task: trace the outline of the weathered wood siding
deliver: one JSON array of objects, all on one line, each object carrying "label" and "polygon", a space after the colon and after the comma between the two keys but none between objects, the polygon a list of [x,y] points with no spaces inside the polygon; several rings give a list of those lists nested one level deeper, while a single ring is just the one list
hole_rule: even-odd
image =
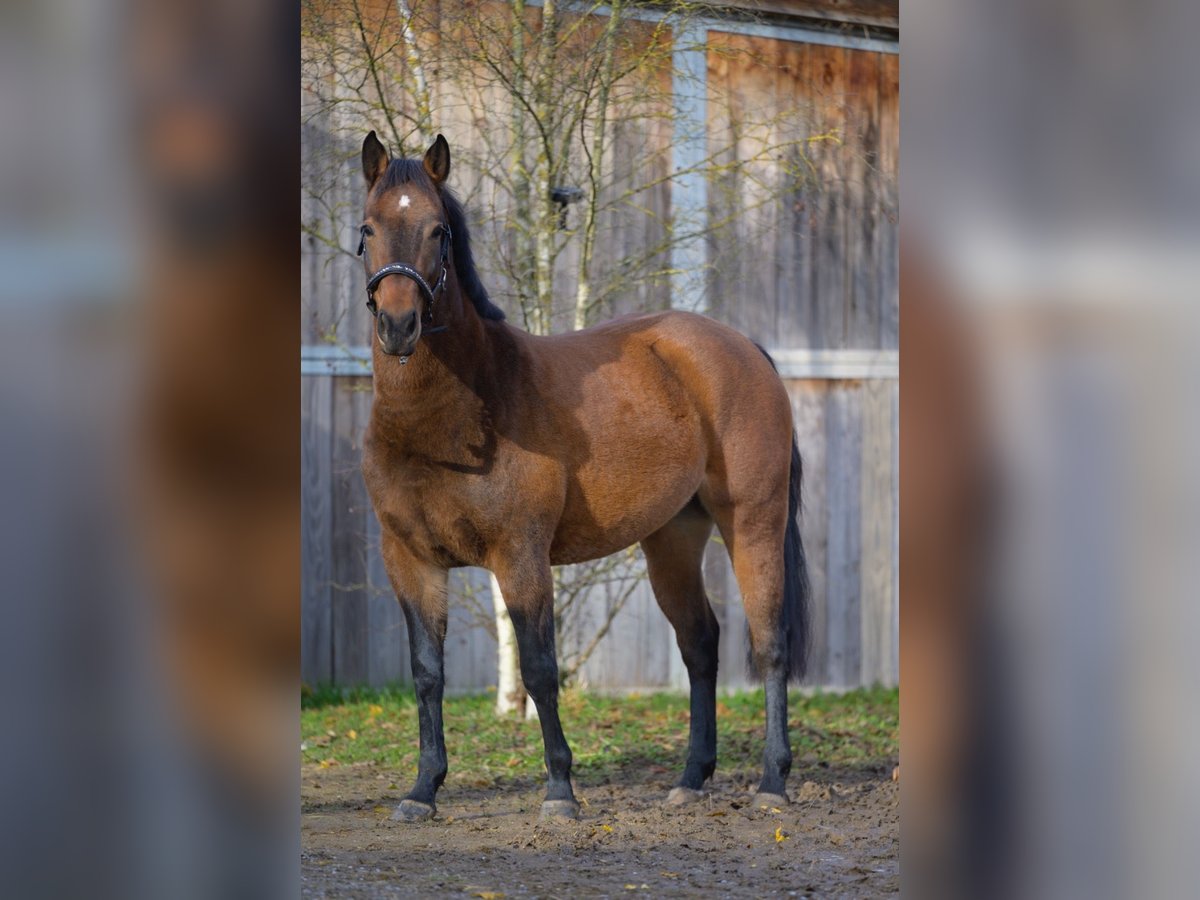
[{"label": "weathered wood siding", "polygon": [[[711,220],[718,225],[709,236],[709,312],[770,347],[897,349],[898,345],[897,235],[898,57],[893,54],[709,32],[708,149],[729,169],[716,177],[710,191]],[[733,161],[754,161],[734,168]]]},{"label": "weathered wood siding", "polygon": [[[708,209],[716,228],[707,243],[707,310],[770,348],[895,349],[898,345],[898,58],[892,54],[709,31],[707,150],[718,159],[751,158],[766,146],[803,136],[805,152],[765,159],[736,176],[718,176],[709,183]],[[802,525],[813,590],[813,650],[808,684],[841,687],[898,681],[898,382],[892,376],[868,379],[787,379],[805,471]],[[359,476],[362,432],[370,406],[370,378],[308,374],[302,379],[303,529],[302,666],[304,680],[380,684],[409,680],[407,632],[379,556],[379,530]],[[302,200],[306,222],[338,222],[340,250],[302,235],[304,345],[365,343],[371,324],[363,303],[361,263],[352,254],[361,199],[360,124],[322,115],[306,119],[302,132],[306,184],[321,186]],[[606,689],[685,687],[687,677],[670,629],[645,583],[636,590],[579,676],[583,684]],[[469,569],[454,574],[445,668],[450,689],[481,689],[495,683],[495,643],[462,597],[465,585],[488,606],[486,574]],[[640,193],[622,210],[606,213],[599,238],[596,265],[611,268],[660,241],[671,217],[671,187],[665,180]],[[706,583],[721,626],[721,685],[747,685],[745,619],[724,548],[715,540],[706,561]],[[471,215],[481,267],[494,298],[512,313],[510,287],[495,275],[487,247],[500,245],[506,209],[463,164],[452,178]],[[666,117],[647,117],[645,127],[616,135],[614,193],[629,184],[635,164],[664,176],[670,164],[671,124]],[[440,124],[463,161],[485,150],[475,113],[466,101],[434,83],[445,116]],[[670,281],[664,275],[619,298],[607,313],[670,306]],[[558,261],[561,291],[574,291],[575,250],[568,247]],[[600,588],[590,600],[589,616],[600,622],[613,598]]]}]

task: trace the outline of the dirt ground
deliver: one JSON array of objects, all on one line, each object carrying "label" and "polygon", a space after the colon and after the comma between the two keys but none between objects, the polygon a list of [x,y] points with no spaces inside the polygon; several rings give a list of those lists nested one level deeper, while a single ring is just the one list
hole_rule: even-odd
[{"label": "dirt ground", "polygon": [[654,773],[648,779],[576,786],[583,808],[580,821],[538,822],[543,788],[532,781],[485,789],[448,783],[439,793],[437,818],[419,825],[394,822],[388,818],[408,786],[397,783],[400,774],[365,764],[325,769],[309,764],[302,771],[302,895],[309,898],[465,897],[627,897],[632,895],[706,897],[826,896],[883,896],[899,892],[899,787],[888,774],[808,768],[793,773],[789,783],[792,805],[777,810],[752,808],[750,774],[716,775],[704,800],[682,809],[662,805],[672,783],[670,772]]}]

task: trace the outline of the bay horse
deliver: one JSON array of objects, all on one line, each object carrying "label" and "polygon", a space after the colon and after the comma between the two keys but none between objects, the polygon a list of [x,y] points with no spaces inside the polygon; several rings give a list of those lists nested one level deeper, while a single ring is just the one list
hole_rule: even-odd
[{"label": "bay horse", "polygon": [[368,188],[359,251],[363,257],[373,326],[374,397],[361,460],[364,479],[381,528],[381,554],[407,622],[419,718],[420,748],[417,781],[392,818],[414,822],[435,815],[435,796],[448,771],[442,717],[448,569],[475,565],[494,572],[515,629],[522,679],[539,715],[549,782],[541,816],[579,816],[570,778],[573,759],[558,716],[552,566],[600,558],[640,542],[656,600],[674,628],[690,682],[690,744],[682,777],[666,801],[677,806],[697,799],[716,765],[716,686],[719,627],[702,585],[702,559],[714,522],[725,542],[743,598],[754,668],[765,681],[766,745],[757,801],[781,806],[792,758],[788,738],[787,681],[804,673],[807,633],[807,576],[798,523],[801,471],[788,395],[767,354],[742,335],[704,316],[678,311],[632,316],[561,336],[534,336],[511,326],[490,299],[475,270],[464,208],[446,186],[451,164],[449,145],[440,134],[422,159],[392,159],[372,130],[362,145],[362,167]]}]

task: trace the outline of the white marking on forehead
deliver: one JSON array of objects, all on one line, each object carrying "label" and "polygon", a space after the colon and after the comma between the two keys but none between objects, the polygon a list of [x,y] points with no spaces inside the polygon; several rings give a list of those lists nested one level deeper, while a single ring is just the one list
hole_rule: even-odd
[{"label": "white marking on forehead", "polygon": [[399,209],[404,209],[410,206],[411,202],[410,198],[406,193],[400,197],[399,204]]}]

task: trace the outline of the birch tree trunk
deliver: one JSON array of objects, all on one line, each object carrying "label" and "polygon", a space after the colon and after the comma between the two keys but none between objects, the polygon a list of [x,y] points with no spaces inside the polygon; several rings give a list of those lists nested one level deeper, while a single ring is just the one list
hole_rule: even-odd
[{"label": "birch tree trunk", "polygon": [[[533,705],[524,688],[520,673],[519,652],[514,629],[495,576],[490,574],[490,582],[497,639],[497,682],[496,715],[503,715],[522,710],[527,718]],[[524,110],[514,102],[511,121],[511,138],[513,159],[515,215],[517,226],[514,237],[514,257],[519,261],[533,255],[528,226],[530,216],[529,177],[526,153],[527,135]],[[512,0],[512,27],[513,91],[518,97],[524,94],[527,82],[525,43],[525,0]],[[521,305],[525,306],[528,298],[521,296]]]},{"label": "birch tree trunk", "polygon": [[497,715],[505,715],[523,707],[527,700],[520,677],[518,649],[514,630],[497,580],[494,574],[490,574],[490,582],[497,635],[498,681],[497,685],[496,710]]},{"label": "birch tree trunk", "polygon": [[410,87],[410,92],[417,102],[417,118],[421,133],[419,139],[432,140],[433,133],[432,122],[432,97],[412,27],[413,13],[407,0],[397,0],[396,4],[401,23],[401,36],[410,73],[415,83]]}]

